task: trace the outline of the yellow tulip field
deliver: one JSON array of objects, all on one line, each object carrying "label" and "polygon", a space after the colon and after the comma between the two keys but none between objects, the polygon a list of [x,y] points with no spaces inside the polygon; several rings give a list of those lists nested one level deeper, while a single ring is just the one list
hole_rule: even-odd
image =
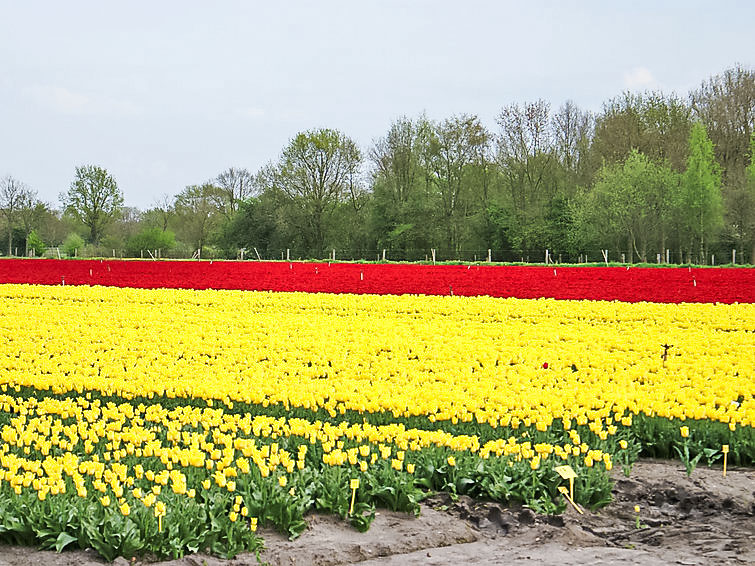
[{"label": "yellow tulip field", "polygon": [[94,548],[107,558],[151,553],[167,557],[204,549],[226,557],[262,547],[256,526],[266,523],[294,537],[305,528],[304,515],[313,509],[333,513],[366,530],[379,506],[416,513],[426,493],[443,491],[529,506],[542,513],[560,513],[566,503],[557,490],[564,482],[553,468],[566,464],[576,471],[575,500],[591,509],[610,502],[611,471],[629,473],[639,454],[682,459],[689,473],[696,463],[717,463],[726,444],[729,462],[750,465],[755,461],[755,304],[609,302],[605,301],[404,295],[369,295],[3,284],[0,295],[0,539],[62,550],[69,545]]}]

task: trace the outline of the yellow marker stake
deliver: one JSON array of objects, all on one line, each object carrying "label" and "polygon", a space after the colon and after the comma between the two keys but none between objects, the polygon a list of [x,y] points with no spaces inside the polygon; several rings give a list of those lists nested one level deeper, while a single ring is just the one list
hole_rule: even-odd
[{"label": "yellow marker stake", "polygon": [[727,476],[726,475],[727,463],[727,455],[729,451],[729,445],[722,445],[722,450],[724,459],[723,460],[723,477]]},{"label": "yellow marker stake", "polygon": [[583,510],[574,501],[569,495],[566,488],[564,486],[560,486],[558,489],[560,493],[562,493],[567,500],[574,508],[577,511],[581,514],[584,514]]},{"label": "yellow marker stake", "polygon": [[356,490],[358,489],[360,484],[359,479],[350,479],[350,487],[352,490],[351,502],[350,506],[349,515],[352,515],[354,507]]},{"label": "yellow marker stake", "polygon": [[162,532],[162,515],[159,515],[158,518],[158,528],[159,532]]}]

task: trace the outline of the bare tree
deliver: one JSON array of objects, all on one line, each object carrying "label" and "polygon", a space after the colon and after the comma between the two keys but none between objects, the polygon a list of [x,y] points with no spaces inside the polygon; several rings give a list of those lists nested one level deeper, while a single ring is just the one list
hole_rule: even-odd
[{"label": "bare tree", "polygon": [[545,203],[552,195],[554,184],[549,181],[553,168],[555,142],[551,125],[549,103],[540,100],[522,105],[514,104],[503,108],[497,119],[501,129],[498,138],[497,162],[502,170],[520,235],[518,239],[522,249],[526,249],[530,239],[529,232],[533,229]]},{"label": "bare tree", "polygon": [[19,213],[25,202],[31,199],[32,192],[27,185],[11,176],[7,176],[0,181],[0,209],[7,223],[8,237],[8,255],[12,255],[12,249],[13,229],[17,220]]},{"label": "bare tree", "polygon": [[[748,162],[753,163],[751,140],[755,131],[755,70],[738,65],[708,79],[689,96],[694,114],[705,126],[713,145],[716,158],[721,167],[722,193],[724,204],[725,234],[740,249],[750,249],[755,257],[755,239],[747,227],[752,226],[755,215],[755,199],[752,195],[752,186],[747,173]],[[754,262],[755,258],[751,257],[750,263]]]},{"label": "bare tree", "polygon": [[232,167],[219,174],[215,180],[215,184],[218,189],[216,192],[216,205],[219,211],[229,220],[238,210],[240,202],[248,198],[253,195],[256,187],[254,180],[254,176],[245,168],[239,169]]},{"label": "bare tree", "polygon": [[152,210],[153,210],[159,221],[159,227],[164,233],[168,228],[170,219],[174,212],[174,199],[168,193],[164,193],[156,199]]},{"label": "bare tree", "polygon": [[724,184],[741,183],[748,160],[750,137],[755,129],[755,71],[738,65],[721,74],[712,77],[690,94],[690,101],[695,115],[702,121],[714,145],[716,157],[721,166]]},{"label": "bare tree", "polygon": [[556,155],[566,169],[575,173],[580,173],[592,136],[593,119],[590,113],[581,110],[573,101],[569,100],[563,104],[553,116],[552,123]]},{"label": "bare tree", "polygon": [[625,161],[632,150],[636,149],[659,163],[667,160],[678,173],[684,170],[688,152],[688,140],[692,123],[690,107],[684,101],[673,94],[668,95],[661,92],[646,92],[641,94],[626,92],[605,103],[602,111],[596,118],[595,133],[592,153],[597,167],[603,162],[618,163]]},{"label": "bare tree", "polygon": [[24,234],[25,247],[24,251],[24,255],[28,256],[29,248],[29,244],[28,240],[32,231],[38,228],[42,223],[45,217],[49,212],[48,206],[38,198],[37,192],[33,190],[29,190],[23,196],[20,202],[18,213],[19,222]]},{"label": "bare tree", "polygon": [[692,125],[691,114],[691,109],[687,103],[673,94],[668,95],[660,92],[655,92],[644,95],[642,106],[642,120],[644,133],[643,137],[644,145],[638,148],[651,158],[660,163],[667,160],[673,169],[680,172],[685,168],[689,150],[688,141]]},{"label": "bare tree", "polygon": [[399,118],[392,124],[386,136],[375,141],[372,148],[368,151],[368,156],[372,164],[372,175],[374,180],[379,179],[389,191],[396,203],[405,203],[417,186],[420,169],[421,154],[432,126],[423,115],[416,122],[406,117]]},{"label": "bare tree", "polygon": [[218,189],[210,181],[201,185],[188,186],[176,196],[174,208],[176,215],[180,221],[177,225],[183,241],[190,242],[202,253],[204,247],[208,242],[217,223],[217,217],[218,211],[215,205]]},{"label": "bare tree", "polygon": [[435,128],[435,132],[429,145],[429,154],[426,159],[431,181],[436,186],[441,200],[447,237],[447,247],[457,253],[461,239],[461,230],[470,208],[473,192],[468,179],[471,167],[479,163],[489,143],[489,135],[477,116],[459,115],[446,120]]}]

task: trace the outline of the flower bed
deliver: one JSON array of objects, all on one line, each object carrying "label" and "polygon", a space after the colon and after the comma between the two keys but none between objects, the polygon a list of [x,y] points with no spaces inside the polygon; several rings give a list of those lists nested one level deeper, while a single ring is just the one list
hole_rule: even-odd
[{"label": "flower bed", "polygon": [[[667,457],[679,454],[688,467],[696,457],[715,462],[726,444],[730,463],[752,464],[755,459],[755,361],[751,355],[755,328],[755,304],[661,304],[470,297],[348,295],[0,284],[0,523],[2,540],[61,549],[69,545],[95,548],[106,558],[152,553],[165,557],[202,549],[226,556],[261,547],[256,525],[268,524],[293,537],[303,530],[305,512],[314,509],[338,514],[361,530],[368,527],[378,506],[415,513],[426,491],[440,490],[511,503],[524,503],[541,512],[559,512],[567,504],[557,489],[564,484],[555,467],[568,463],[576,473],[575,498],[581,504],[596,508],[610,501],[609,469],[618,464],[628,472],[640,451]],[[143,263],[102,262],[103,274]],[[291,271],[316,266],[292,264]]]},{"label": "flower bed", "polygon": [[412,294],[469,296],[486,295],[497,297],[615,300],[627,302],[755,302],[755,269],[707,268],[548,267],[520,266],[371,264],[278,262],[67,260],[2,260],[0,264],[0,283],[25,283],[51,285],[101,285],[123,287],[161,288],[227,289],[369,294]]},{"label": "flower bed", "polygon": [[261,547],[256,525],[266,523],[293,537],[305,529],[304,514],[313,509],[337,514],[359,529],[367,529],[378,506],[417,513],[419,500],[434,489],[528,506],[541,512],[560,512],[566,505],[556,467],[567,464],[576,472],[575,500],[594,508],[610,502],[610,469],[619,464],[628,474],[639,453],[680,458],[690,472],[698,461],[720,461],[725,445],[730,464],[755,463],[755,269],[582,268],[261,262],[222,262],[1,260],[0,267],[0,540],[59,549],[69,546],[94,547],[106,558],[141,555],[176,556],[201,549],[227,556]]}]

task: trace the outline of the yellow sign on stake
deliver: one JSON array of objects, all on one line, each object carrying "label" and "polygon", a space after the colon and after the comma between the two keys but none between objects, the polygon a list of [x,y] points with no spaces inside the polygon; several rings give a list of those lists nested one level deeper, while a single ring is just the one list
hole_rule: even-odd
[{"label": "yellow sign on stake", "polygon": [[729,451],[729,445],[722,445],[723,459],[723,477],[727,476],[726,475],[727,463],[727,455]]},{"label": "yellow sign on stake", "polygon": [[573,502],[574,497],[574,480],[577,476],[576,472],[568,465],[564,465],[555,467],[554,470],[564,479],[568,479],[570,488],[569,487],[570,497]]},{"label": "yellow sign on stake", "polygon": [[571,466],[568,465],[558,466],[553,469],[564,479],[572,479],[577,477],[576,473]]},{"label": "yellow sign on stake", "polygon": [[350,509],[348,514],[352,516],[354,507],[356,490],[359,488],[360,482],[358,478],[350,479],[350,487],[352,491]]}]

